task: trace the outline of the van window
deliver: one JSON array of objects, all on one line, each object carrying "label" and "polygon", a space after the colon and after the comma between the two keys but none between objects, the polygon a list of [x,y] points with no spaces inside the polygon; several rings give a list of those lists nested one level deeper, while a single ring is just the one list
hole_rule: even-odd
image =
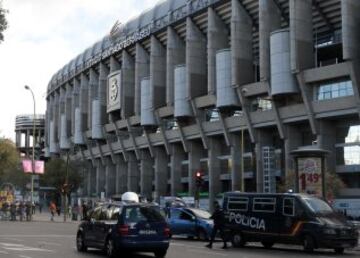
[{"label": "van window", "polygon": [[253,211],[256,212],[264,212],[271,213],[275,212],[276,198],[254,198],[253,201]]},{"label": "van window", "polygon": [[283,215],[290,216],[294,216],[295,214],[295,203],[294,198],[284,198],[283,201]]},{"label": "van window", "polygon": [[245,197],[230,197],[229,199],[228,197],[227,210],[230,211],[247,211],[248,209],[248,207],[249,199]]},{"label": "van window", "polygon": [[133,206],[135,207],[130,207],[126,208],[125,215],[125,223],[137,223],[141,221],[150,222],[164,222],[164,219],[158,211],[153,207],[139,207]]}]

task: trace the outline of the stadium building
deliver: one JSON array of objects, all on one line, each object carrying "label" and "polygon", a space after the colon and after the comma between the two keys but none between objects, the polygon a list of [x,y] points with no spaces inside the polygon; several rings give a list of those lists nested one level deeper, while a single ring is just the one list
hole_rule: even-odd
[{"label": "stadium building", "polygon": [[55,74],[48,85],[45,142],[48,156],[57,156],[69,152],[74,156],[87,161],[84,176],[83,196],[99,196],[102,191],[108,196],[130,190],[155,198],[167,195],[193,195],[196,189],[195,171],[201,171],[205,182],[201,188],[201,195],[209,197],[210,203],[224,191],[234,190],[277,192],[288,175],[294,171],[294,160],[290,152],[302,146],[315,145],[330,152],[326,161],[326,173],[337,172],[347,186],[340,193],[342,197],[360,197],[360,98],[359,94],[360,76],[360,0],[168,0],[159,3],[136,18],[124,23],[116,23],[109,34],[69,62]]}]

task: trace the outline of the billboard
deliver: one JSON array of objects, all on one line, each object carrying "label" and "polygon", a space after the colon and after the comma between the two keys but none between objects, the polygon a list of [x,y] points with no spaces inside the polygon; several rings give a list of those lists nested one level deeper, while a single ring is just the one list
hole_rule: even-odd
[{"label": "billboard", "polygon": [[121,106],[121,71],[116,71],[116,72],[109,74],[108,78],[107,93],[107,111],[108,113],[116,110],[120,110]]},{"label": "billboard", "polygon": [[[22,160],[22,164],[24,172],[25,173],[33,173],[32,160]],[[40,160],[35,160],[35,174],[44,174],[44,161]]]},{"label": "billboard", "polygon": [[317,157],[308,157],[304,158],[300,157],[302,158],[298,158],[298,177],[299,193],[305,193],[313,195],[320,197],[322,196],[322,179],[321,158]]}]

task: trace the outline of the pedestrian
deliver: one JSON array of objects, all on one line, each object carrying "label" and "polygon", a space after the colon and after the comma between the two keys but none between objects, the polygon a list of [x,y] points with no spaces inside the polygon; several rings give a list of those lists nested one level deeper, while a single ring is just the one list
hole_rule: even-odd
[{"label": "pedestrian", "polygon": [[19,217],[20,221],[23,221],[24,220],[25,210],[25,206],[23,202],[21,202],[19,206]]},{"label": "pedestrian", "polygon": [[11,202],[10,209],[11,220],[10,218],[11,221],[16,221],[16,205],[14,201],[12,204]]},{"label": "pedestrian", "polygon": [[51,201],[49,206],[49,210],[51,214],[51,216],[50,220],[53,221],[54,221],[54,217],[57,209],[55,203],[52,201]]},{"label": "pedestrian", "polygon": [[59,217],[61,213],[61,211],[60,206],[56,206],[56,211],[58,215]]},{"label": "pedestrian", "polygon": [[26,219],[27,221],[31,221],[32,205],[30,202],[27,202],[25,207]]},{"label": "pedestrian", "polygon": [[84,220],[86,218],[87,214],[87,206],[85,202],[82,204],[82,219]]},{"label": "pedestrian", "polygon": [[41,201],[39,204],[39,212],[41,215],[42,211],[43,204]]},{"label": "pedestrian", "polygon": [[214,225],[212,231],[210,240],[206,247],[211,248],[212,248],[213,243],[218,230],[223,241],[223,249],[226,249],[227,247],[226,237],[224,233],[224,225],[225,219],[223,211],[217,201],[215,201],[214,204],[214,211],[211,217],[209,218],[213,219],[214,223]]}]

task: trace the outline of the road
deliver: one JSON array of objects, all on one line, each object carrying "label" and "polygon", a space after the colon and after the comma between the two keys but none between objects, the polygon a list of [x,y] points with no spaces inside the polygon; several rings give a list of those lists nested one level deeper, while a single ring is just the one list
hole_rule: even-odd
[{"label": "road", "polygon": [[[62,223],[62,218],[57,217],[55,222],[50,222],[47,217],[42,218],[44,219],[31,222],[0,222],[0,257],[9,258],[63,258],[94,257],[104,258],[105,256],[102,252],[90,249],[87,253],[80,253],[76,251],[75,244],[75,235],[78,223],[74,222]],[[348,251],[343,255],[336,255],[332,250],[326,250],[316,251],[314,255],[305,254],[300,247],[277,245],[272,249],[268,250],[263,248],[257,244],[250,244],[247,247],[239,249],[230,248],[226,250],[221,249],[222,243],[218,242],[214,244],[214,248],[210,250],[204,247],[206,243],[194,240],[189,240],[181,238],[174,238],[168,251],[167,258],[220,258],[224,257],[233,258],[287,257],[297,257],[297,258],[314,256],[318,258],[333,257],[360,257],[360,247],[355,250]],[[138,254],[131,256],[137,258],[153,257],[152,254]]]}]

